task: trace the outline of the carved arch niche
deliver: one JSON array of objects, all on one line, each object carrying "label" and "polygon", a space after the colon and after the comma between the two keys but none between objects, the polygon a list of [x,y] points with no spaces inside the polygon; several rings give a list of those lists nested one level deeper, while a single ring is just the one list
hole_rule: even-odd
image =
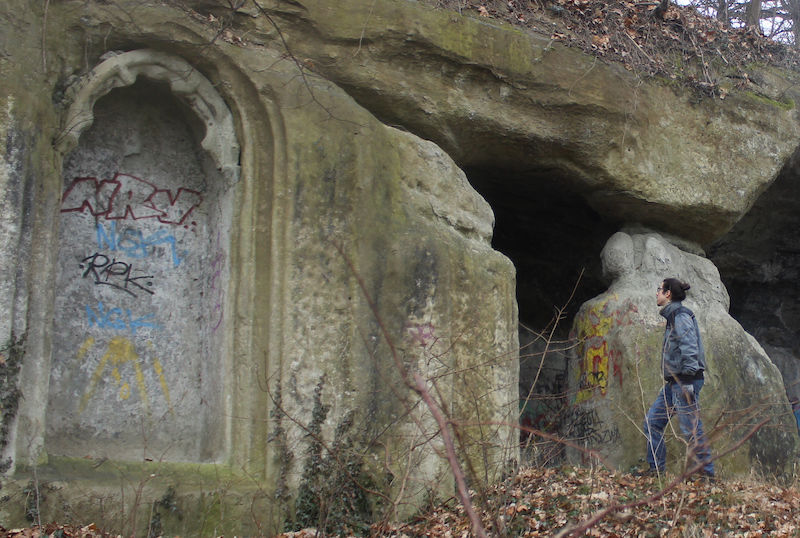
[{"label": "carved arch niche", "polygon": [[233,198],[239,172],[239,151],[230,110],[208,80],[184,60],[155,50],[137,50],[107,57],[75,90],[63,133],[57,142],[64,158],[53,334],[53,353],[47,413],[46,448],[50,455],[142,460],[142,456],[169,461],[216,461],[223,457],[227,415],[223,408],[227,390],[225,358],[230,356],[226,311]]}]

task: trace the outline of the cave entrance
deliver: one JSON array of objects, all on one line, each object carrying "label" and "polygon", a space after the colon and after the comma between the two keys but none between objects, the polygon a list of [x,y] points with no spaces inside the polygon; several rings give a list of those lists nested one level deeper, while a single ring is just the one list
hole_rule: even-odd
[{"label": "cave entrance", "polygon": [[796,297],[797,283],[800,276],[800,150],[787,163],[772,184],[759,198],[752,207],[728,233],[710,246],[707,254],[717,267],[730,296],[730,313],[746,331],[755,337],[781,372],[788,397],[800,398],[800,304]]},{"label": "cave entrance", "polygon": [[[620,223],[615,218],[599,215],[577,194],[567,186],[572,182],[559,171],[542,169],[531,171],[507,171],[490,168],[464,168],[471,184],[491,204],[496,220],[492,246],[512,260],[517,270],[516,295],[519,311],[520,360],[519,396],[521,426],[552,432],[558,431],[568,400],[566,358],[569,331],[574,317],[582,303],[607,290],[607,285],[602,278],[600,253],[608,238],[619,229]],[[525,454],[543,464],[554,463],[558,458],[552,449],[542,450],[527,450]],[[521,436],[524,446],[530,446],[534,440],[523,430]]]}]

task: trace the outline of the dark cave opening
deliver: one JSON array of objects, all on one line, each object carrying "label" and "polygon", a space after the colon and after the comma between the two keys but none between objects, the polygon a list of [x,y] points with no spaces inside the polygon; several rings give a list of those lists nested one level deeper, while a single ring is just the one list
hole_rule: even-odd
[{"label": "dark cave opening", "polygon": [[800,152],[796,152],[772,183],[731,230],[708,248],[708,256],[717,267],[730,296],[730,313],[746,331],[756,338],[780,371],[789,397],[800,397],[800,305],[796,298],[800,273]]},{"label": "dark cave opening", "polygon": [[[609,237],[619,229],[621,223],[615,219],[601,216],[590,207],[580,195],[569,189],[569,179],[553,170],[508,171],[491,168],[466,168],[465,172],[474,188],[486,199],[494,211],[495,225],[492,246],[513,261],[517,273],[516,294],[519,311],[520,351],[520,422],[523,427],[554,432],[559,428],[567,400],[566,355],[569,331],[574,317],[581,304],[606,290],[607,284],[602,277],[600,253]],[[523,430],[521,437],[525,440],[528,434]]]},{"label": "dark cave opening", "polygon": [[[514,262],[517,273],[516,291],[520,325],[520,425],[547,431],[557,431],[568,402],[565,346],[573,318],[583,303],[606,290],[608,285],[602,276],[600,253],[606,242],[623,224],[621,219],[599,214],[572,188],[569,178],[554,170],[515,171],[484,167],[466,167],[465,171],[472,185],[491,205],[496,218],[492,246]],[[749,210],[730,231],[707,248],[707,256],[718,268],[731,300],[730,313],[762,346],[781,372],[789,397],[800,397],[800,303],[795,297],[800,274],[800,150]],[[563,309],[563,317],[552,327],[559,309]]]}]

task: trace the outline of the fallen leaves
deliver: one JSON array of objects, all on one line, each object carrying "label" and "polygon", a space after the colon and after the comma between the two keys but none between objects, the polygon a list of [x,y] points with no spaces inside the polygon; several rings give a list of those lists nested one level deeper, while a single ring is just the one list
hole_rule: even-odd
[{"label": "fallen leaves", "polygon": [[53,524],[8,530],[0,527],[0,537],[7,538],[38,538],[49,537],[72,538],[121,538],[121,535],[110,534],[105,532],[100,529],[93,523],[81,526]]},{"label": "fallen leaves", "polygon": [[[707,537],[730,536],[752,537],[759,536],[792,536],[800,526],[800,490],[768,484],[756,484],[751,481],[725,481],[714,484],[686,481],[666,493],[663,497],[634,508],[615,510],[582,535],[587,536],[700,536]],[[534,537],[551,536],[577,524],[606,507],[616,505],[621,507],[631,501],[651,498],[667,483],[665,479],[642,477],[600,469],[573,468],[551,469],[525,469],[512,479],[495,487],[487,494],[488,502],[483,508],[482,519],[488,534]],[[395,525],[374,530],[377,535],[443,537],[460,535],[470,527],[461,507],[442,505],[413,523]]]},{"label": "fallen leaves", "polygon": [[606,36],[592,36],[592,43],[593,47],[598,48],[602,48],[608,46],[610,40],[610,36],[604,35]]},{"label": "fallen leaves", "polygon": [[[700,481],[683,481],[656,499],[656,495],[673,477],[642,477],[596,468],[565,468],[532,468],[520,470],[515,476],[485,492],[482,506],[474,499],[485,529],[490,536],[513,536],[536,537],[554,536],[577,525],[608,507],[618,507],[580,535],[611,537],[724,537],[782,537],[795,536],[800,526],[800,489],[796,486],[786,487],[754,480],[723,480],[710,484]],[[375,524],[371,530],[371,536],[454,538],[473,536],[469,519],[462,507],[451,500],[416,516],[413,522]],[[120,535],[105,533],[93,524],[78,526],[51,524],[46,526],[7,530],[0,527],[0,538],[118,538]],[[320,535],[313,528],[281,534],[280,538],[309,538]]]},{"label": "fallen leaves", "polygon": [[[548,36],[553,40],[582,50],[608,61],[617,62],[630,71],[649,76],[660,76],[683,83],[706,94],[724,98],[729,90],[723,89],[725,79],[753,62],[800,69],[800,51],[741,28],[728,28],[718,20],[701,15],[694,7],[671,4],[660,18],[653,15],[659,2],[637,2],[625,0],[552,0],[546,3],[515,0],[423,0],[436,6],[461,10],[464,6],[475,9],[480,17],[499,18]],[[718,59],[725,71],[709,68]],[[698,66],[698,58],[704,61]]]}]

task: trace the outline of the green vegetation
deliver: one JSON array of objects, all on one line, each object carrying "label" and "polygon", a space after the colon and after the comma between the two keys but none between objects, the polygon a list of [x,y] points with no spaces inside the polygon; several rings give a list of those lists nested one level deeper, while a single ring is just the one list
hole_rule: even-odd
[{"label": "green vegetation", "polygon": [[787,111],[793,110],[795,107],[795,103],[793,99],[787,99],[783,101],[772,99],[760,94],[750,91],[744,92],[748,97],[761,103],[776,107],[782,110]]},{"label": "green vegetation", "polygon": [[[25,334],[17,339],[12,331],[10,338],[0,350],[0,451],[4,450],[8,444],[11,424],[16,416],[22,394],[19,385],[19,374],[24,353]],[[0,461],[0,475],[10,469],[12,462],[9,458],[4,461]]]},{"label": "green vegetation", "polygon": [[353,412],[348,413],[337,427],[331,447],[326,447],[322,440],[322,426],[331,407],[322,403],[323,378],[315,389],[311,424],[307,425],[308,448],[306,452],[306,461],[295,505],[295,517],[288,530],[298,530],[312,526],[329,535],[368,535],[373,516],[367,492],[373,485],[362,471],[363,463],[361,455],[355,448],[350,432],[353,425]]}]

